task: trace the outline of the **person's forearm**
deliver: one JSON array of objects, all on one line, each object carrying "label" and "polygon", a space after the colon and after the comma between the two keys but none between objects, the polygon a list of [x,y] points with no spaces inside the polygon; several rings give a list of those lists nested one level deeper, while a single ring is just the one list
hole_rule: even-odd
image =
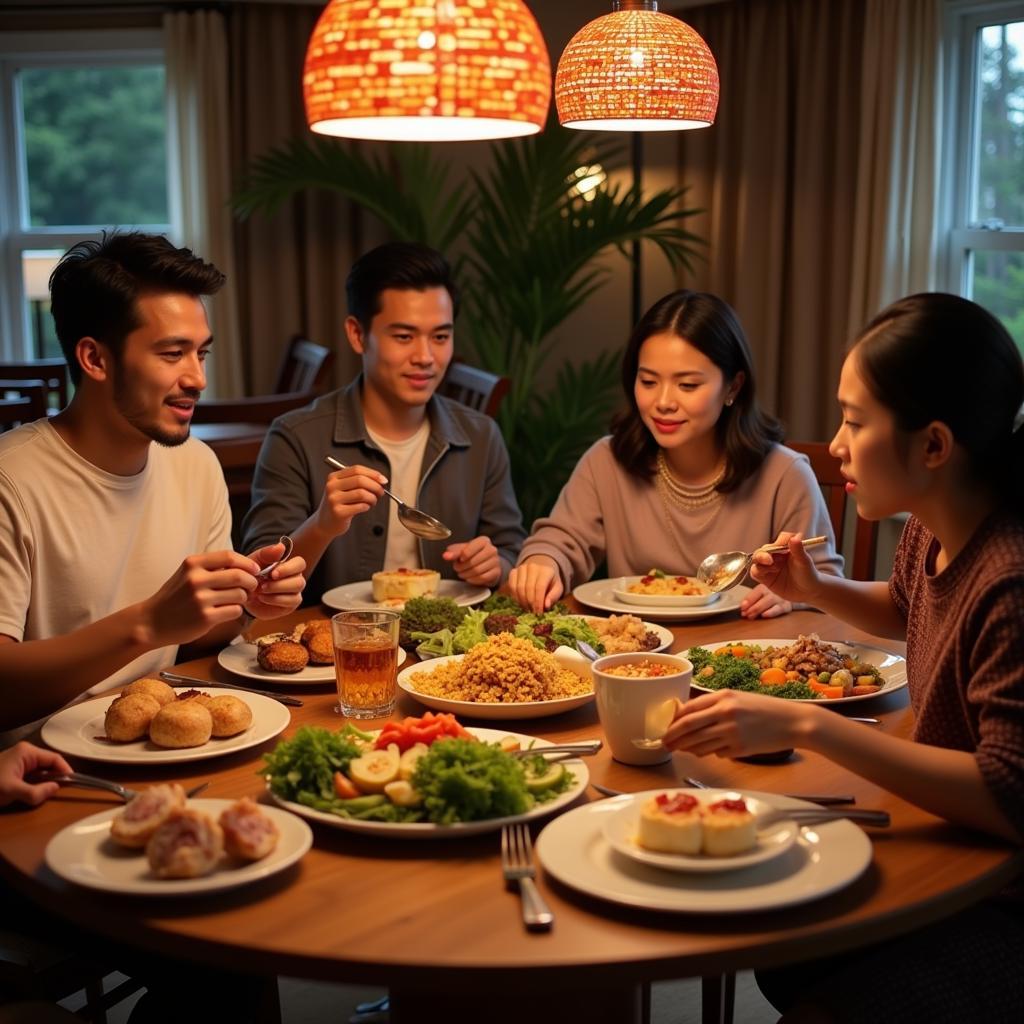
[{"label": "person's forearm", "polygon": [[922,744],[873,732],[870,726],[852,722],[823,708],[808,707],[801,746],[814,750],[919,807],[953,823],[969,827],[1019,843],[1022,838],[997,804],[986,784],[971,753]]},{"label": "person's forearm", "polygon": [[133,605],[71,633],[49,639],[0,643],[0,684],[3,688],[4,699],[0,704],[0,729],[6,730],[32,722],[57,710],[136,658],[160,645],[154,642],[141,605]]},{"label": "person's forearm", "polygon": [[299,556],[303,558],[306,564],[305,573],[307,581],[335,536],[322,530],[317,523],[316,512],[290,534],[293,544],[292,556]]},{"label": "person's forearm", "polygon": [[187,644],[179,646],[177,661],[182,662],[205,656],[213,652],[219,651],[230,643],[243,629],[247,620],[243,615],[234,620],[214,626],[206,634]]},{"label": "person's forearm", "polygon": [[906,622],[892,600],[887,583],[854,581],[828,575],[820,575],[820,590],[808,603],[853,626],[878,636],[904,640],[906,636]]}]

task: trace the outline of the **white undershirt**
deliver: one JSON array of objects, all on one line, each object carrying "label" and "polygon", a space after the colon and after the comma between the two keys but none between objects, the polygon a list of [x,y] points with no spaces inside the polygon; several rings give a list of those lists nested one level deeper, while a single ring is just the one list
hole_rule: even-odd
[{"label": "white undershirt", "polygon": [[[387,457],[391,468],[388,489],[409,506],[415,506],[420,473],[430,430],[429,421],[425,418],[420,427],[410,438],[399,441],[383,438],[367,427],[368,435]],[[389,501],[389,513],[387,539],[383,570],[387,571],[399,568],[422,568],[416,537],[401,524],[397,516],[398,505],[385,497],[381,500]]]}]

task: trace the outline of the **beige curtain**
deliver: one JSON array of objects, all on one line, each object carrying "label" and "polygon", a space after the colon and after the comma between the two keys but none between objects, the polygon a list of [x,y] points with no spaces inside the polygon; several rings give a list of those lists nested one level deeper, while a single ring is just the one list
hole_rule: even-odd
[{"label": "beige curtain", "polygon": [[687,202],[706,211],[693,226],[709,242],[707,263],[683,281],[720,294],[737,308],[755,351],[762,402],[782,418],[792,439],[828,439],[837,422],[834,392],[846,344],[870,315],[896,295],[927,286],[934,248],[935,163],[931,154],[938,152],[938,0],[739,0],[675,12],[703,35],[717,58],[721,79],[721,103],[712,129],[679,134],[679,182],[690,187]]},{"label": "beige curtain", "polygon": [[[338,352],[337,381],[349,380],[359,365],[344,339],[343,325],[345,317],[344,276],[364,244],[359,219],[350,204],[336,195],[303,191],[273,215],[258,214],[233,226],[240,293],[240,315],[248,391],[265,394],[273,388],[283,350],[292,334],[301,333]],[[247,162],[291,138],[308,133],[302,101],[301,77],[307,41],[323,5],[308,7],[283,4],[241,4],[228,9],[231,112],[232,133],[230,141],[233,185],[240,184]]]},{"label": "beige curtain", "polygon": [[855,212],[854,267],[850,298],[849,331],[851,335],[880,309],[902,295],[936,288],[937,234],[941,140],[942,84],[941,46],[942,13],[940,0],[867,0],[857,192]]},{"label": "beige curtain", "polygon": [[212,9],[164,14],[169,134],[170,150],[180,163],[179,189],[171,194],[176,205],[175,220],[183,226],[183,243],[205,259],[214,263],[228,276],[225,287],[207,303],[215,344],[208,366],[208,395],[223,398],[239,397],[243,390],[243,372],[237,301],[237,289],[232,218],[223,200],[231,188],[228,145],[227,50],[224,17]]}]

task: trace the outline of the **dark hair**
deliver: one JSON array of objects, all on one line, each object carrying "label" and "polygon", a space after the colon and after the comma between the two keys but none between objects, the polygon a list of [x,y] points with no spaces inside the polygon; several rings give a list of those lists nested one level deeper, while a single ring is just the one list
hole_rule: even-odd
[{"label": "dark hair", "polygon": [[859,370],[872,396],[892,413],[899,430],[910,434],[937,420],[949,426],[956,442],[966,450],[974,478],[991,486],[1002,501],[1024,513],[1024,430],[1014,429],[1024,396],[1024,366],[1019,349],[1003,324],[982,306],[954,294],[921,293],[898,300],[869,322],[853,346]]},{"label": "dark hair", "polygon": [[728,383],[742,372],[744,380],[731,406],[724,407],[716,427],[726,458],[725,475],[717,489],[724,494],[733,491],[758,470],[774,443],[781,440],[783,433],[780,423],[761,410],[756,401],[752,354],[737,315],[727,303],[714,295],[681,289],[663,297],[644,314],[632,332],[623,355],[622,383],[628,407],[613,419],[611,445],[614,456],[627,472],[646,480],[655,474],[659,446],[640,417],[635,398],[635,381],[638,370],[640,348],[650,336],[671,332],[695,347],[719,368]]},{"label": "dark hair", "polygon": [[81,368],[75,356],[75,347],[82,337],[92,337],[108,346],[116,357],[120,357],[127,335],[142,325],[136,302],[146,294],[179,293],[194,296],[215,294],[221,287],[226,277],[212,264],[204,261],[186,248],[176,248],[165,236],[131,232],[103,232],[101,240],[85,240],[75,244],[63,256],[50,276],[51,309],[58,338],[73,382],[77,385],[81,382]]},{"label": "dark hair", "polygon": [[440,286],[448,291],[453,307],[453,317],[458,314],[460,295],[448,263],[440,253],[423,244],[408,242],[391,242],[377,247],[361,256],[353,265],[346,280],[346,292],[349,314],[358,320],[364,331],[369,331],[372,319],[381,309],[380,295],[386,289],[413,290],[421,291]]}]

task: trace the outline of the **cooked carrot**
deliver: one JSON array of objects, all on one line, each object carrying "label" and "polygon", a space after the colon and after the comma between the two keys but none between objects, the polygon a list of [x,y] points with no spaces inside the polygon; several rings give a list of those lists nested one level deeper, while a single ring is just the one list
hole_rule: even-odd
[{"label": "cooked carrot", "polygon": [[740,645],[735,645],[728,648],[727,649],[732,656],[739,658],[743,658],[747,656],[749,652],[747,647]]},{"label": "cooked carrot", "polygon": [[824,698],[835,699],[843,697],[843,686],[834,686],[820,683],[815,680],[810,680],[808,684],[811,689],[822,694]]},{"label": "cooked carrot", "polygon": [[881,689],[881,686],[876,684],[859,684],[851,688],[851,695],[856,696],[865,696],[876,693]]},{"label": "cooked carrot", "polygon": [[760,673],[759,680],[762,685],[780,685],[787,682],[786,672],[778,668],[772,667],[764,670]]}]

